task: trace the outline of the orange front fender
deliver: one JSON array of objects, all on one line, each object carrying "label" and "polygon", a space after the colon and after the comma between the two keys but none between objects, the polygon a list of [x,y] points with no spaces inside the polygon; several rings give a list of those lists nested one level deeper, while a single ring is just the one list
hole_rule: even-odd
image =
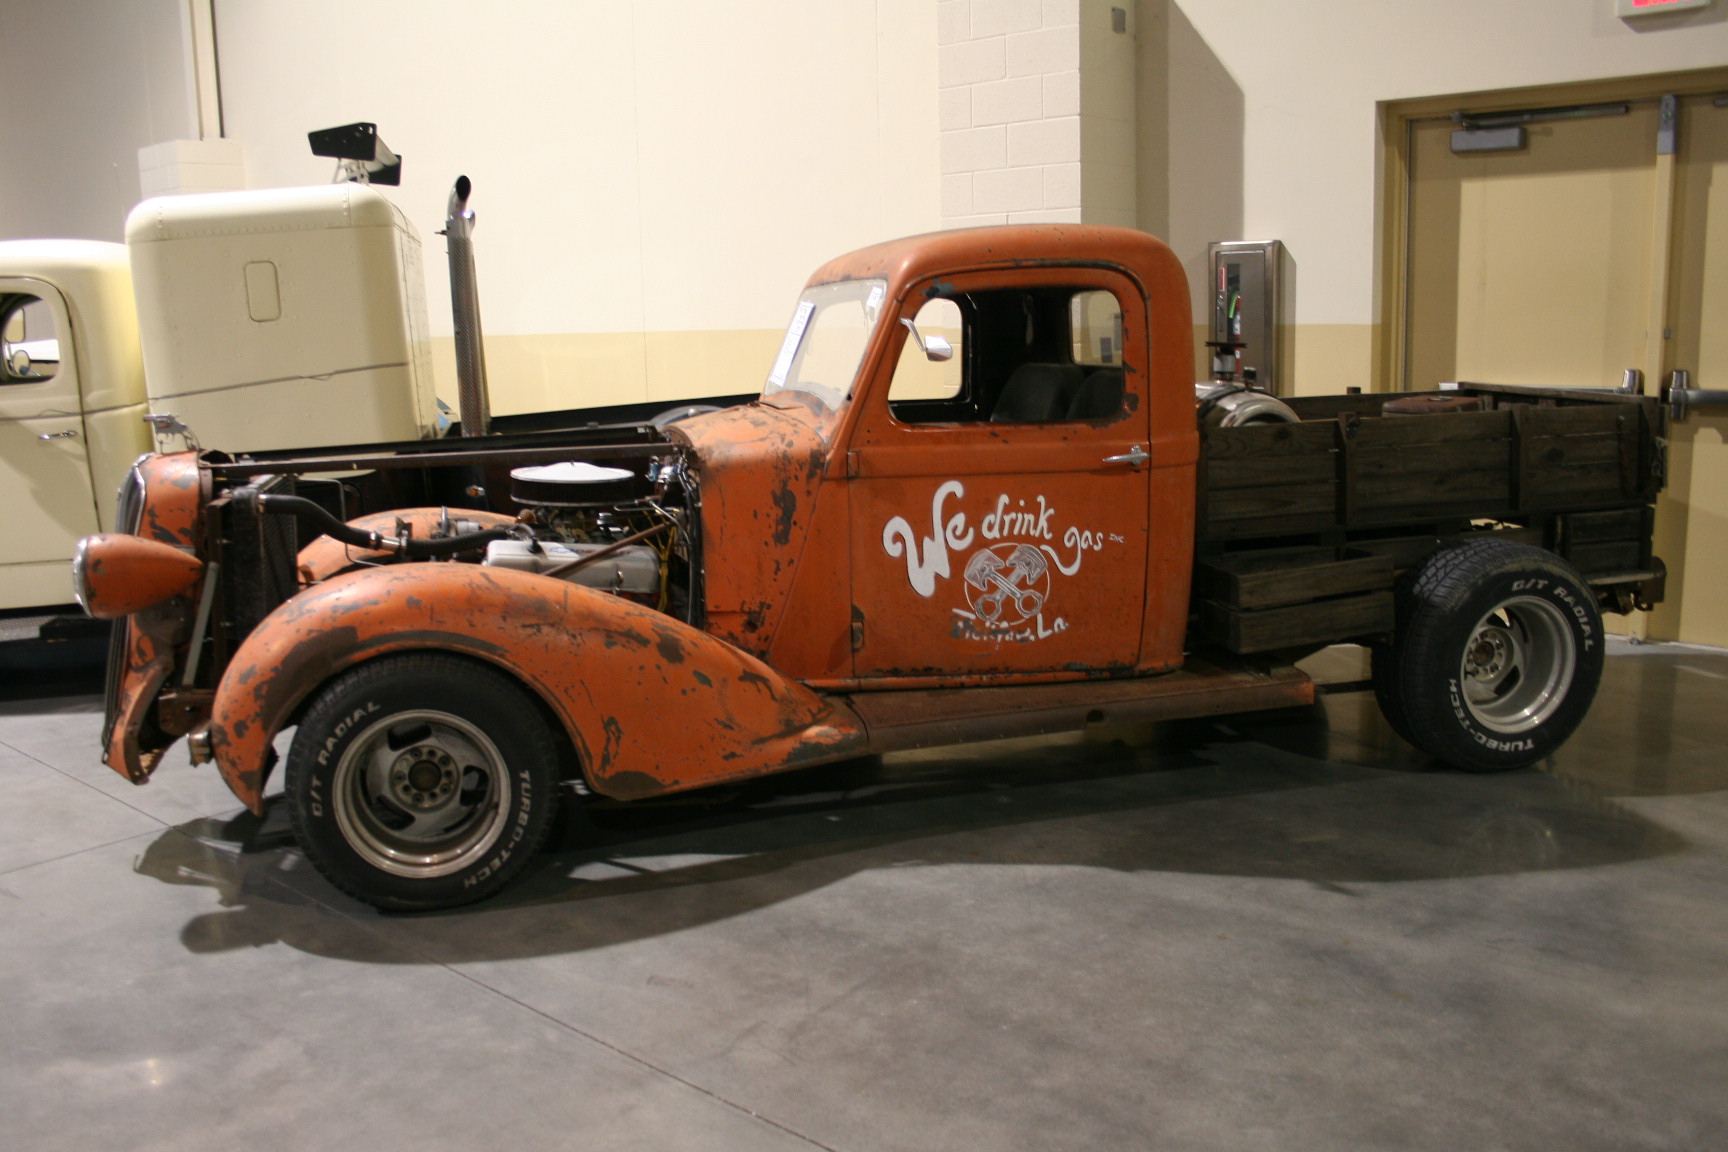
[{"label": "orange front fender", "polygon": [[513,570],[454,563],[417,563],[362,570],[335,577],[279,605],[241,644],[218,686],[210,729],[212,749],[223,777],[238,797],[260,814],[273,738],[314,691],[340,671],[383,654],[440,649],[490,663],[517,678],[558,716],[578,752],[588,784],[603,795],[632,799],[833,759],[862,750],[866,738],[857,717],[722,640],[647,608],[585,587]]}]

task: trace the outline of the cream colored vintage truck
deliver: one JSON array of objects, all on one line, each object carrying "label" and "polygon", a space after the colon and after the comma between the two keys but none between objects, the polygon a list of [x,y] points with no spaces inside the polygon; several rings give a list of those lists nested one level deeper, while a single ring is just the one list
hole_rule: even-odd
[{"label": "cream colored vintage truck", "polygon": [[[125,244],[72,240],[0,241],[0,491],[0,617],[72,604],[69,562],[80,537],[114,528],[114,493],[138,456],[185,439],[166,429],[184,425],[198,440],[234,452],[424,438],[437,432],[419,235],[397,207],[370,185],[349,184],[156,198],[139,203],[127,220]],[[161,446],[145,417],[161,416]]]}]

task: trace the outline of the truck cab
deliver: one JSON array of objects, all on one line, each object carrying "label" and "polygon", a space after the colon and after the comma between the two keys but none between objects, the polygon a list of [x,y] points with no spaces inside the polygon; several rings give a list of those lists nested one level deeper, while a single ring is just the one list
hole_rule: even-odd
[{"label": "truck cab", "polygon": [[[675,423],[670,434],[691,444],[702,474],[710,629],[825,690],[1145,674],[1179,665],[1188,585],[1196,451],[1185,281],[1168,248],[1141,232],[1049,225],[1001,233],[984,246],[973,233],[920,237],[863,250],[818,269],[800,299],[756,407]],[[743,444],[776,446],[739,469],[732,465]]]},{"label": "truck cab", "polygon": [[79,537],[114,528],[114,495],[132,462],[152,447],[150,432],[142,419],[147,409],[129,260],[124,245],[91,241],[35,240],[0,243],[0,448],[0,486],[8,495],[0,527],[0,610],[72,603],[72,589],[67,566]]}]

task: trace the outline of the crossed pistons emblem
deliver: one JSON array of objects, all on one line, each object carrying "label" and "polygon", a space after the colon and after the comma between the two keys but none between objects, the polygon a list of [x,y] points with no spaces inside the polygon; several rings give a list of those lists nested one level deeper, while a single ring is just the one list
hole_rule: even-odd
[{"label": "crossed pistons emblem", "polygon": [[986,624],[1003,627],[1015,626],[1037,615],[1047,598],[1049,587],[1048,562],[1037,548],[1024,544],[998,544],[974,553],[967,563],[964,574],[968,603],[978,618]]}]

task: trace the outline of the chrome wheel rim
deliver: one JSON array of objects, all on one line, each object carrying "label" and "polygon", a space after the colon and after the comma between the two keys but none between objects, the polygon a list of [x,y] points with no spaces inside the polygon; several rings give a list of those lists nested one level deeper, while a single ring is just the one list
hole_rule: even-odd
[{"label": "chrome wheel rim", "polygon": [[1542,726],[1561,705],[1575,670],[1577,654],[1572,631],[1558,608],[1546,600],[1528,596],[1508,599],[1486,614],[1474,627],[1461,659],[1461,680],[1463,701],[1476,721],[1499,734],[1522,734]]},{"label": "chrome wheel rim", "polygon": [[426,879],[448,875],[467,867],[495,844],[504,828],[510,806],[511,782],[502,756],[484,732],[462,718],[438,710],[399,712],[372,724],[356,737],[341,757],[332,780],[333,815],[346,841],[366,863],[395,876]]}]

